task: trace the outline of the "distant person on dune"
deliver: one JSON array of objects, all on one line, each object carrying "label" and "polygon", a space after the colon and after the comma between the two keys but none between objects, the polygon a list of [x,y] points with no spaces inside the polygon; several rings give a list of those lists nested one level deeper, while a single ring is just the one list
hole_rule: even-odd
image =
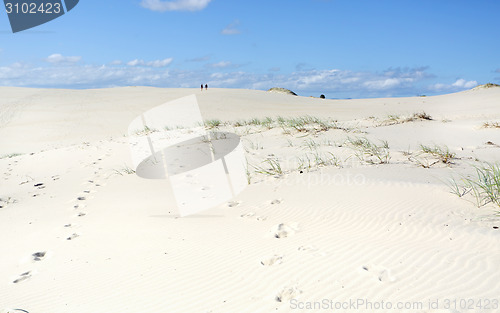
[{"label": "distant person on dune", "polygon": [[203,91],[203,84],[201,84],[201,91]]},{"label": "distant person on dune", "polygon": [[205,90],[209,89],[208,88],[208,85],[206,83],[205,85]]}]

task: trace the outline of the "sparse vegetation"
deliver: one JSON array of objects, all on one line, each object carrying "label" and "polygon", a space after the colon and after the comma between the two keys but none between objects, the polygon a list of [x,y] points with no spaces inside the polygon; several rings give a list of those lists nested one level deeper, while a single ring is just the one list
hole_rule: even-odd
[{"label": "sparse vegetation", "polygon": [[301,133],[313,133],[324,132],[333,129],[339,129],[346,130],[343,128],[338,126],[336,121],[332,120],[326,120],[315,117],[309,116],[303,116],[305,117],[289,118],[287,119],[283,118],[279,118],[277,121],[280,126],[283,130],[285,134],[291,134],[291,130]]},{"label": "sparse vegetation", "polygon": [[248,120],[239,120],[232,122],[222,122],[218,120],[210,120],[205,122],[205,127],[208,129],[217,128],[223,126],[231,126],[237,128],[246,126],[247,130],[243,134],[248,134],[262,131],[262,129],[256,128],[250,128],[251,126],[262,127],[268,130],[279,127],[282,129],[284,134],[303,133],[310,134],[314,134],[334,129],[339,129],[347,132],[351,130],[339,126],[335,120],[327,119],[322,119],[317,117],[307,116],[288,118],[279,116],[275,118],[267,117],[261,119],[259,118],[252,118]]},{"label": "sparse vegetation", "polygon": [[212,119],[214,120],[209,120],[205,121],[205,127],[209,129],[218,128],[218,127],[223,125],[223,124],[220,120],[216,119]]},{"label": "sparse vegetation", "polygon": [[260,143],[255,143],[255,142],[247,138],[245,138],[245,139],[248,144],[250,149],[255,150],[263,149],[262,145],[258,144]]},{"label": "sparse vegetation", "polygon": [[311,138],[309,139],[305,141],[304,140],[304,144],[308,149],[313,150],[317,149],[318,146],[319,148],[319,144],[313,139]]},{"label": "sparse vegetation", "polygon": [[341,160],[336,156],[330,152],[323,153],[316,150],[312,153],[307,153],[302,156],[297,158],[298,166],[298,170],[308,170],[321,167],[328,166],[334,166],[341,167]]},{"label": "sparse vegetation", "polygon": [[482,127],[485,128],[500,128],[500,122],[487,122],[483,123]]},{"label": "sparse vegetation", "polygon": [[295,96],[297,96],[297,94],[292,91],[288,89],[277,87],[273,87],[268,90],[268,92],[273,92],[287,94]]},{"label": "sparse vegetation", "polygon": [[423,111],[421,112],[416,112],[409,116],[395,115],[388,115],[386,119],[380,122],[379,121],[379,126],[386,126],[405,123],[410,122],[418,121],[422,121],[426,120],[429,121],[433,120],[431,116],[425,112]]},{"label": "sparse vegetation", "polygon": [[408,119],[408,121],[421,120],[432,120],[432,117],[423,111],[422,112],[414,113],[413,116]]},{"label": "sparse vegetation", "polygon": [[137,172],[128,166],[129,165],[123,165],[125,166],[118,170],[114,169],[114,173],[119,175],[122,176],[124,175],[122,174],[134,174]]},{"label": "sparse vegetation", "polygon": [[23,155],[22,153],[9,153],[11,154],[7,154],[0,156],[0,160],[1,159],[11,158]]},{"label": "sparse vegetation", "polygon": [[274,176],[279,176],[283,175],[283,169],[282,169],[280,161],[276,158],[269,158],[262,162],[263,166],[253,166],[255,170],[255,172],[262,174]]},{"label": "sparse vegetation", "polygon": [[433,147],[422,145],[420,145],[421,152],[432,155],[437,158],[443,163],[448,164],[452,164],[452,160],[456,159],[456,154],[449,151],[449,148],[446,146],[438,146],[436,145]]},{"label": "sparse vegetation", "polygon": [[360,160],[372,164],[385,164],[389,163],[390,157],[389,145],[387,141],[383,141],[379,144],[373,143],[369,139],[365,138],[351,138],[349,137],[345,143],[349,145],[356,151],[355,153],[356,157]]},{"label": "sparse vegetation", "polygon": [[155,132],[158,132],[158,130],[154,128],[150,128],[149,126],[145,126],[143,129],[137,130],[133,133],[138,136],[143,136],[148,135]]},{"label": "sparse vegetation", "polygon": [[488,83],[486,84],[480,85],[472,89],[478,90],[476,89],[484,89],[491,88],[500,87],[500,85],[492,83]]},{"label": "sparse vegetation", "polygon": [[454,178],[450,179],[448,185],[452,193],[462,198],[463,197],[469,194],[472,196],[477,207],[481,207],[490,203],[494,204],[500,207],[500,164],[482,163],[480,166],[475,166],[476,172],[476,177],[473,178],[469,177],[462,177],[462,179],[458,181]]}]

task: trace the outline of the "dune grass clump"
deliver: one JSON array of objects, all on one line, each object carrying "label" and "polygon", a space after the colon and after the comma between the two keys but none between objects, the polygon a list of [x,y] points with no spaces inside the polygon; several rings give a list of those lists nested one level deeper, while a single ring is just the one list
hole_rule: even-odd
[{"label": "dune grass clump", "polygon": [[308,116],[302,116],[304,117],[288,118],[279,117],[277,120],[278,125],[282,128],[285,134],[291,134],[291,130],[300,133],[312,133],[325,132],[332,129],[340,129],[345,130],[337,125],[336,121],[331,120],[327,120],[316,117]]},{"label": "dune grass clump", "polygon": [[272,92],[279,93],[287,94],[291,95],[296,96],[298,95],[294,92],[288,89],[279,87],[273,87],[269,89],[268,92]]},{"label": "dune grass clump", "polygon": [[11,158],[23,155],[22,153],[9,153],[11,154],[7,154],[0,156],[0,160],[1,159]]},{"label": "dune grass clump", "polygon": [[452,193],[462,198],[468,194],[472,195],[475,201],[474,202],[478,208],[491,203],[500,207],[500,164],[484,163],[475,167],[476,171],[476,177],[471,178],[469,177],[463,177],[459,182],[454,178],[450,179],[448,185]]},{"label": "dune grass clump", "polygon": [[499,128],[500,130],[500,122],[486,122],[484,123],[483,123],[482,127],[485,128]]},{"label": "dune grass clump", "polygon": [[150,126],[146,126],[142,129],[137,130],[133,133],[138,136],[143,136],[148,135],[152,133],[158,132],[160,130],[153,128],[148,127]]},{"label": "dune grass clump", "polygon": [[433,120],[431,116],[425,112],[423,111],[421,112],[416,112],[409,116],[395,115],[388,115],[387,118],[379,123],[379,126],[387,126],[417,121],[429,121]]},{"label": "dune grass clump", "polygon": [[411,117],[407,119],[408,121],[421,120],[433,120],[431,116],[425,112],[423,110],[422,112],[414,113]]},{"label": "dune grass clump", "polygon": [[205,121],[204,126],[209,129],[217,128],[223,125],[222,121],[221,121],[217,119],[211,119],[213,120],[209,120]]},{"label": "dune grass clump", "polygon": [[120,169],[119,170],[115,169],[113,170],[114,174],[116,174],[122,176],[125,174],[130,175],[130,174],[134,174],[137,172],[131,168],[127,165],[125,165]]},{"label": "dune grass clump", "polygon": [[365,162],[372,164],[385,164],[389,163],[390,158],[390,154],[389,145],[387,141],[381,141],[379,145],[375,143],[366,138],[348,138],[346,142],[349,145],[356,151],[355,154],[358,159]]},{"label": "dune grass clump", "polygon": [[[327,119],[323,119],[316,117],[306,115],[301,117],[290,117],[286,118],[281,116],[274,118],[270,117],[260,118],[252,118],[248,120],[239,120],[227,123],[223,123],[217,120],[208,121],[204,124],[208,128],[213,128],[225,125],[229,125],[233,127],[254,126],[264,128],[268,130],[275,128],[281,128],[285,134],[291,135],[294,133],[315,134],[321,132],[325,132],[332,129],[339,129],[347,132],[351,130],[339,126],[335,120]],[[247,133],[250,133],[250,129],[247,129]],[[256,131],[260,132],[262,129]]]},{"label": "dune grass clump", "polygon": [[492,83],[485,83],[487,84],[480,85],[474,88],[486,88],[484,89],[491,88],[500,87],[500,85]]},{"label": "dune grass clump", "polygon": [[307,153],[302,156],[297,158],[298,164],[298,170],[309,170],[315,168],[330,166],[334,166],[339,167],[341,166],[341,160],[336,156],[330,152],[323,153],[316,150],[312,153]]},{"label": "dune grass clump", "polygon": [[255,170],[256,174],[257,173],[273,176],[280,176],[284,174],[280,161],[276,158],[269,158],[262,162],[263,166],[253,166]]},{"label": "dune grass clump", "polygon": [[438,158],[442,163],[447,164],[452,164],[452,160],[456,159],[456,154],[449,151],[449,148],[446,146],[438,146],[436,145],[433,147],[422,145],[420,145],[420,148],[423,153],[426,153],[434,156]]}]

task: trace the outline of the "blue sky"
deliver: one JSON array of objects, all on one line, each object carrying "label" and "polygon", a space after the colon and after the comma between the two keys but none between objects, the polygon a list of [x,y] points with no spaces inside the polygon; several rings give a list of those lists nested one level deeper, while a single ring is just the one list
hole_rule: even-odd
[{"label": "blue sky", "polygon": [[203,82],[213,87],[258,89],[265,90],[275,86],[288,88],[303,96],[324,94],[329,98],[431,95],[460,91],[488,82],[500,83],[500,48],[498,15],[500,4],[498,0],[467,1],[463,0],[307,0],[179,0],[171,1],[149,0],[81,0],[75,8],[60,18],[27,31],[12,34],[5,10],[0,13],[0,85],[57,88],[98,88],[135,85],[166,87],[197,87]]}]

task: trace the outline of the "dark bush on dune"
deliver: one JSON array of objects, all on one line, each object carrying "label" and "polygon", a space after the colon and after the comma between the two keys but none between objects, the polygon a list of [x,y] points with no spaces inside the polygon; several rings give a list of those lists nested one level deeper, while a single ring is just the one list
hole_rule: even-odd
[{"label": "dark bush on dune", "polygon": [[325,99],[325,95],[321,94],[320,97],[321,99]]}]

